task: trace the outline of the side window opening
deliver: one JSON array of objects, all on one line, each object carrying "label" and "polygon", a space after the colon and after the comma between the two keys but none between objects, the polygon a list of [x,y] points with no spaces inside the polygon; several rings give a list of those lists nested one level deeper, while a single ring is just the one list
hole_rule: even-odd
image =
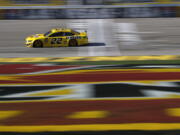
[{"label": "side window opening", "polygon": [[73,36],[74,34],[70,32],[65,32],[65,36]]},{"label": "side window opening", "polygon": [[77,35],[81,34],[80,33],[74,30],[72,30],[72,33]]},{"label": "side window opening", "polygon": [[45,33],[44,36],[48,36],[51,32],[52,31],[49,31]]},{"label": "side window opening", "polygon": [[57,32],[52,34],[48,37],[55,37],[64,36],[64,33],[62,32]]}]

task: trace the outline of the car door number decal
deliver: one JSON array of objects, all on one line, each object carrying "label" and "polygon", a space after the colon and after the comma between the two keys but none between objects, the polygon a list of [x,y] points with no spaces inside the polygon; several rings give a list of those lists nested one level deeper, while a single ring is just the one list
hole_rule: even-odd
[{"label": "car door number decal", "polygon": [[61,44],[62,38],[52,38],[51,43],[52,44]]}]

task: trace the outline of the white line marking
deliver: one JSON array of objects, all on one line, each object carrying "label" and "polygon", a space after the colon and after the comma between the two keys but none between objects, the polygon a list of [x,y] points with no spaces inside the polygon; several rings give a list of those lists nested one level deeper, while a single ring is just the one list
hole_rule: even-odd
[{"label": "white line marking", "polygon": [[121,32],[120,29],[121,28],[117,29],[120,30],[116,32],[118,33],[125,34],[157,34],[157,33],[161,34],[163,32],[134,32],[136,31],[128,32]]},{"label": "white line marking", "polygon": [[81,67],[74,67],[59,69],[51,69],[53,70],[49,69],[51,70],[40,71],[28,73],[21,73],[18,75],[26,75],[39,74],[47,73],[58,72],[66,71],[71,70],[78,70],[88,68],[97,67],[95,66],[83,66]]}]

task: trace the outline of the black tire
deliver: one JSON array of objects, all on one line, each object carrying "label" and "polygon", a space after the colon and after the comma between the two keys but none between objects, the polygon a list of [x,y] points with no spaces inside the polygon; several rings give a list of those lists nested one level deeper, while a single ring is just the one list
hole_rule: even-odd
[{"label": "black tire", "polygon": [[78,44],[76,40],[75,39],[71,39],[69,42],[69,46],[78,46]]},{"label": "black tire", "polygon": [[35,42],[34,40],[33,47],[35,48],[39,48],[43,47],[43,45],[42,41],[38,40],[36,40]]}]

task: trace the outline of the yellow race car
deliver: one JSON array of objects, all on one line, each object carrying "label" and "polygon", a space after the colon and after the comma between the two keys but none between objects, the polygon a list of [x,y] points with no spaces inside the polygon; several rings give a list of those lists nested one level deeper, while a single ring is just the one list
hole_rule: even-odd
[{"label": "yellow race car", "polygon": [[88,44],[88,39],[86,30],[85,32],[78,32],[72,29],[64,28],[59,28],[57,29],[52,29],[46,33],[44,34],[37,34],[30,36],[25,39],[26,41],[26,43],[25,43],[27,47],[33,47],[37,48],[44,47],[59,47],[76,46],[84,45]]}]

